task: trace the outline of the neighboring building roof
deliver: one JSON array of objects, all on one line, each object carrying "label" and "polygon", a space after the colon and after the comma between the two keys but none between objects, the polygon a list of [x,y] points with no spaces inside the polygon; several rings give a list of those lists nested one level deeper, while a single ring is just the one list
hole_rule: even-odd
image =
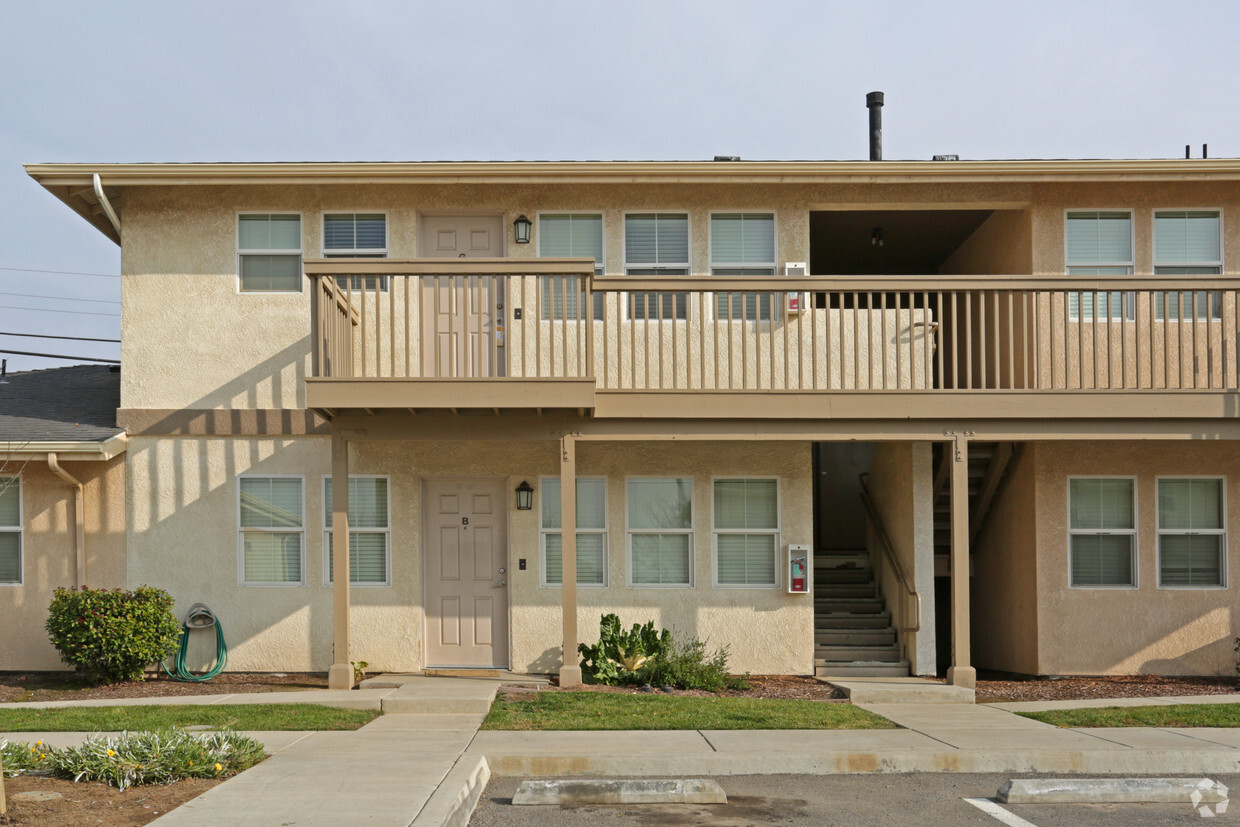
[{"label": "neighboring building roof", "polygon": [[65,367],[9,374],[0,386],[0,441],[16,449],[27,444],[30,450],[39,450],[42,443],[62,443],[105,442],[125,432],[116,423],[120,397],[120,371],[109,365],[78,365]]}]

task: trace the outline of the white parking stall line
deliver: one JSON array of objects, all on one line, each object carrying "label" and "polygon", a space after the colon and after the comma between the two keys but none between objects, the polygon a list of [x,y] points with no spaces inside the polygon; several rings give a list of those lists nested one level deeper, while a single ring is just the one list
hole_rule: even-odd
[{"label": "white parking stall line", "polygon": [[1012,827],[1037,827],[1030,822],[1008,811],[990,799],[982,798],[965,798],[964,800],[1001,822]]}]

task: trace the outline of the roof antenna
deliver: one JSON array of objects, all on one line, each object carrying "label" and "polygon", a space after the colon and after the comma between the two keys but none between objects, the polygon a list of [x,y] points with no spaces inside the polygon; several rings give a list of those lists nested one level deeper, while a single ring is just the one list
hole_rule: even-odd
[{"label": "roof antenna", "polygon": [[2,359],[0,362],[0,384],[8,384],[7,379],[7,359]]}]

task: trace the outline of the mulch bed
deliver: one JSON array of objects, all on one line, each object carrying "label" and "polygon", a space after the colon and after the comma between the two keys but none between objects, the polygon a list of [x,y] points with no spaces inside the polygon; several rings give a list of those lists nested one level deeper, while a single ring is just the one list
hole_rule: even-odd
[{"label": "mulch bed", "polygon": [[[833,701],[844,701],[844,693],[811,677],[787,675],[767,675],[763,676],[751,676],[747,679],[752,686],[747,690],[731,690],[715,693],[697,690],[672,690],[669,694],[685,696],[706,696]],[[644,692],[642,688],[631,686],[584,685],[575,690],[562,690],[553,683],[542,691],[581,691],[638,694]],[[655,694],[664,694],[664,689],[654,689]],[[512,695],[522,695],[521,690],[513,690]]]},{"label": "mulch bed", "polygon": [[1034,678],[999,672],[979,671],[976,689],[978,703],[1155,697],[1169,697],[1195,695],[1240,694],[1240,678],[1213,676],[1187,677],[1168,677],[1148,675],[1127,676]]},{"label": "mulch bed", "polygon": [[[75,782],[43,776],[24,775],[3,780],[8,797],[8,824],[27,825],[56,825],[60,827],[92,827],[102,824],[111,827],[133,827],[144,825],[220,783],[224,779],[188,779],[168,785],[151,785],[131,788],[123,792],[99,782]],[[25,800],[14,795],[23,792],[59,793],[60,797],[44,801]],[[0,824],[6,824],[4,817],[0,817]]]},{"label": "mulch bed", "polygon": [[144,681],[93,686],[84,685],[72,672],[0,672],[0,702],[22,702],[72,700],[98,700],[216,694],[255,693],[328,688],[325,673],[224,673],[205,683],[179,682],[160,672]]}]

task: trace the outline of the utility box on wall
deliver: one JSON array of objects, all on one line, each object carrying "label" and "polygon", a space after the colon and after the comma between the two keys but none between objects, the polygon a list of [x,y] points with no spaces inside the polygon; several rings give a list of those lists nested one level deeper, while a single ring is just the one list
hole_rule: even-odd
[{"label": "utility box on wall", "polygon": [[788,592],[792,594],[810,594],[812,590],[812,560],[809,544],[789,544],[787,574]]}]

